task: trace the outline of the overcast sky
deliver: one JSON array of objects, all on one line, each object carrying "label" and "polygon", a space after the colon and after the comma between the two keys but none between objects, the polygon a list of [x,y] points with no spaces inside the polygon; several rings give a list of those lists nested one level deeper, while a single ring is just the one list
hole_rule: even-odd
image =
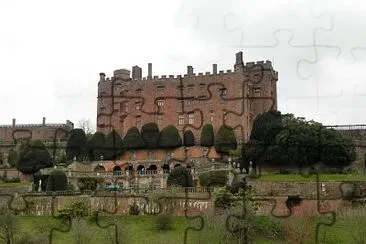
[{"label": "overcast sky", "polygon": [[79,1],[1,0],[0,5],[0,113],[0,124],[11,124],[12,118],[16,118],[18,123],[42,123],[42,117],[46,117],[48,122],[64,122],[68,119],[76,123],[81,119],[91,119],[96,124],[97,86],[100,71],[111,77],[115,69],[130,68],[135,65],[142,67],[144,77],[147,73],[147,63],[153,63],[153,75],[185,74],[187,65],[193,65],[195,73],[210,71],[213,63],[217,63],[219,70],[233,69],[236,52],[243,51],[244,61],[272,60],[274,68],[279,72],[278,93],[279,110],[328,124],[365,124],[366,106],[366,2],[346,0],[342,1],[258,0],[189,0],[177,1],[173,0],[93,1]]}]

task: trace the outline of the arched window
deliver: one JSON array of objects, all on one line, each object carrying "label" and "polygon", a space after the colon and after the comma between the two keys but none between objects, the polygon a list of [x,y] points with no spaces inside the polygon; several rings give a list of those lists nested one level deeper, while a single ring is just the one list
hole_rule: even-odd
[{"label": "arched window", "polygon": [[113,175],[121,175],[121,168],[119,166],[115,166],[113,169]]}]

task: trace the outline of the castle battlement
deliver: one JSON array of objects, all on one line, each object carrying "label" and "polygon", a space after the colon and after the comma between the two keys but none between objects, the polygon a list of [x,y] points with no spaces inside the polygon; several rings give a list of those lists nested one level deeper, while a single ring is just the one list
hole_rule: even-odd
[{"label": "castle battlement", "polygon": [[24,129],[35,129],[44,127],[49,128],[61,128],[68,127],[72,129],[73,129],[74,125],[71,121],[67,120],[66,123],[47,123],[46,125],[46,119],[44,116],[41,124],[16,124],[16,120],[17,119],[13,118],[13,123],[10,125],[0,125],[0,128],[5,128]]},{"label": "castle battlement", "polygon": [[[132,66],[132,78],[130,75],[130,71],[126,69],[120,69],[114,71],[114,76],[110,77],[106,77],[104,73],[100,73],[100,82],[110,82],[118,80],[127,81],[160,81],[173,80],[177,79],[178,82],[182,78],[200,77],[211,76],[223,76],[235,74],[238,70],[235,68],[234,70],[230,69],[217,71],[217,64],[213,64],[212,72],[209,71],[205,72],[193,73],[193,66],[187,66],[187,73],[182,75],[152,75],[152,65],[150,62],[148,65],[148,74],[146,77],[142,77],[142,69],[137,66]],[[244,63],[242,60],[242,52],[236,53],[237,59],[236,63],[234,67],[238,66],[242,69],[247,72],[257,72],[261,70],[269,71],[273,71],[274,76],[277,80],[277,72],[273,70],[272,62],[268,60],[259,61],[255,62],[248,62]]]}]

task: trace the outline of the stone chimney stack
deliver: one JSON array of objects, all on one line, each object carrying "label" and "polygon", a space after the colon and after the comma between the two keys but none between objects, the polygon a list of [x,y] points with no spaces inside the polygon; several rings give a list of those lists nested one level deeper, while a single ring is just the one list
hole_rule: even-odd
[{"label": "stone chimney stack", "polygon": [[16,123],[16,119],[14,117],[12,120],[12,126],[15,127]]},{"label": "stone chimney stack", "polygon": [[213,74],[217,74],[217,64],[213,64],[213,72],[212,70]]},{"label": "stone chimney stack", "polygon": [[43,116],[42,125],[45,126],[46,122],[46,118],[44,117]]},{"label": "stone chimney stack", "polygon": [[100,82],[106,81],[105,80],[105,73],[101,73],[99,74],[100,76]]},{"label": "stone chimney stack", "polygon": [[152,79],[152,63],[148,63],[148,74],[147,79]]},{"label": "stone chimney stack", "polygon": [[193,75],[193,67],[191,66],[187,66],[187,74],[190,75],[188,76]]},{"label": "stone chimney stack", "polygon": [[142,70],[139,66],[135,65],[137,66],[133,66],[132,69],[132,79],[141,79],[142,77]]},{"label": "stone chimney stack", "polygon": [[243,69],[244,67],[243,56],[243,52],[239,52],[237,53],[236,54],[236,62],[234,66],[234,70],[236,71],[240,69]]}]

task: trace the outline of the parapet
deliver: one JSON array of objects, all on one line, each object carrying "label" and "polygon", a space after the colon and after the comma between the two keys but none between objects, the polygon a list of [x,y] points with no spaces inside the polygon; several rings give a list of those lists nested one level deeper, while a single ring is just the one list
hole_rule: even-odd
[{"label": "parapet", "polygon": [[265,61],[249,62],[245,63],[244,69],[245,68],[251,68],[256,66],[260,66],[264,68],[265,69],[269,69],[273,70],[272,62],[267,60]]},{"label": "parapet", "polygon": [[130,78],[130,71],[126,69],[118,69],[120,70],[115,70],[114,73],[114,78],[125,80],[129,80]]}]

